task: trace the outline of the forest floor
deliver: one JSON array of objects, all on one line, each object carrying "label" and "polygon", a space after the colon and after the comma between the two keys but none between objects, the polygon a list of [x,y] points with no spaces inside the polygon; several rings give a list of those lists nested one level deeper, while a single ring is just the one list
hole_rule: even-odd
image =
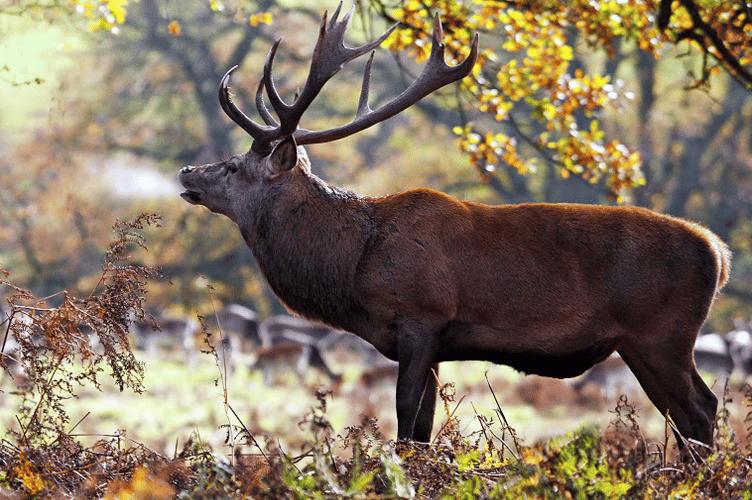
[{"label": "forest floor", "polygon": [[[152,357],[137,351],[135,357],[145,363],[144,393],[125,392],[103,380],[101,391],[86,385],[77,390],[77,397],[65,401],[70,441],[60,448],[59,467],[87,479],[61,481],[66,471],[52,469],[55,442],[26,451],[17,438],[25,432],[14,411],[21,402],[7,373],[1,380],[0,417],[5,429],[3,458],[7,467],[0,484],[19,498],[71,496],[95,498],[110,494],[118,498],[167,498],[182,491],[182,498],[306,497],[319,489],[337,496],[429,497],[456,496],[466,488],[475,496],[494,498],[524,490],[534,498],[545,498],[559,488],[566,488],[574,498],[636,498],[683,485],[699,495],[705,486],[694,475],[704,458],[693,461],[688,472],[672,462],[687,463],[677,453],[673,436],[667,438],[667,423],[637,387],[623,387],[628,397],[606,397],[593,385],[576,392],[571,382],[520,374],[508,368],[477,362],[445,363],[438,377],[444,386],[434,429],[437,438],[428,448],[390,441],[396,434],[394,370],[386,368],[384,377],[364,381],[363,360],[353,351],[341,347],[324,353],[334,372],[343,374],[337,383],[312,368],[300,379],[290,367],[281,367],[269,386],[260,372],[248,369],[244,362],[225,377],[211,355],[162,352]],[[726,449],[718,467],[750,486],[750,404],[738,382],[725,392],[719,447]],[[579,483],[566,480],[565,467],[584,470],[590,465],[594,470]],[[721,401],[724,397],[724,387],[708,379]],[[659,482],[636,490],[637,478]],[[114,473],[111,462],[119,463],[120,473]]]}]

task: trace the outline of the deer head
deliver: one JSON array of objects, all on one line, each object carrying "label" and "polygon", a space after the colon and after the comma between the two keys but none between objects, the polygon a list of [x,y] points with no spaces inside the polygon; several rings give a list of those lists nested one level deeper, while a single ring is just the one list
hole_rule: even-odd
[{"label": "deer head", "polygon": [[[349,136],[392,117],[441,87],[461,79],[469,73],[477,58],[478,39],[476,34],[469,56],[459,65],[450,66],[445,63],[445,47],[442,41],[443,34],[438,14],[434,18],[433,43],[429,58],[417,79],[397,97],[376,110],[370,108],[368,101],[373,51],[366,65],[355,119],[344,125],[321,131],[308,130],[299,127],[300,119],[327,81],[348,62],[376,48],[395,30],[396,24],[373,41],[355,48],[349,48],[344,45],[344,34],[354,10],[354,6],[339,20],[341,2],[329,22],[324,13],[306,84],[291,104],[286,104],[277,91],[272,74],[273,61],[282,38],[277,39],[269,51],[256,95],[256,108],[265,124],[258,124],[245,115],[233,102],[228,87],[230,76],[237,66],[230,69],[222,78],[219,88],[219,101],[226,114],[253,138],[253,145],[247,153],[233,156],[224,161],[199,167],[187,166],[180,171],[180,180],[186,190],[181,196],[190,203],[203,205],[213,211],[227,216],[240,225],[241,219],[249,215],[247,211],[249,206],[257,206],[263,193],[277,176],[294,168],[298,163],[307,171],[308,162],[302,145],[329,142]],[[264,89],[279,120],[275,119],[264,102]]]}]

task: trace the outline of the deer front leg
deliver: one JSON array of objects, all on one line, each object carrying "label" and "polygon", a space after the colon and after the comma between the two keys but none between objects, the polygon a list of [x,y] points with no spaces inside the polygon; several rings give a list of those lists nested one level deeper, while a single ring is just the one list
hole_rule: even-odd
[{"label": "deer front leg", "polygon": [[430,368],[426,381],[420,406],[413,433],[413,440],[420,442],[430,442],[432,433],[437,396],[437,382],[436,377],[432,371],[438,375],[438,363],[434,363]]},{"label": "deer front leg", "polygon": [[430,372],[433,366],[437,366],[434,362],[437,349],[436,331],[422,326],[411,328],[402,328],[397,334],[397,346],[399,367],[396,394],[396,404],[398,424],[398,439],[411,439],[423,442],[429,442],[433,423],[436,395],[436,385],[434,377]]}]

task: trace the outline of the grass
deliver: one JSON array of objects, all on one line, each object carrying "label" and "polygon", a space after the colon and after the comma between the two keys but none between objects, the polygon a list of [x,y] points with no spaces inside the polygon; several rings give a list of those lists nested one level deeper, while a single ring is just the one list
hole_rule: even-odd
[{"label": "grass", "polygon": [[[194,434],[218,451],[231,454],[225,445],[227,419],[223,406],[223,391],[219,380],[220,372],[211,355],[197,354],[190,363],[181,353],[163,353],[160,357],[150,358],[136,350],[136,357],[145,363],[144,393],[123,390],[104,380],[102,393],[92,387],[83,387],[76,398],[67,400],[65,405],[73,423],[80,421],[74,432],[86,443],[94,442],[101,434],[110,435],[125,429],[127,437],[163,454],[171,454]],[[298,425],[317,403],[316,389],[333,390],[328,402],[327,416],[335,432],[344,433],[346,427],[357,425],[363,414],[377,419],[384,435],[396,435],[394,380],[386,381],[368,390],[359,380],[363,363],[357,356],[338,350],[325,354],[332,363],[334,371],[344,373],[342,384],[336,385],[316,371],[310,371],[302,382],[293,373],[278,385],[265,386],[261,373],[241,366],[227,378],[228,402],[247,427],[255,433],[277,437],[285,450],[294,451],[306,437],[307,429]],[[441,383],[455,383],[455,402],[449,409],[470,433],[478,430],[478,415],[490,419],[496,419],[494,397],[498,398],[509,422],[525,443],[533,444],[592,424],[604,430],[614,418],[612,411],[617,404],[591,392],[584,396],[577,396],[567,382],[536,377],[526,377],[509,368],[479,362],[443,363],[440,374]],[[641,393],[630,401],[638,407],[641,426],[649,439],[660,440],[664,426],[663,419]],[[14,383],[7,375],[2,380],[0,419],[5,428],[18,429],[14,410],[19,404],[18,396],[12,395]],[[744,410],[741,405],[732,405],[732,421],[740,432],[743,428]],[[437,430],[446,420],[446,413],[439,408],[435,426]],[[486,374],[490,380],[493,392],[487,387]]]},{"label": "grass", "polygon": [[[137,454],[133,466],[95,492],[78,491],[73,495],[83,498],[101,497],[109,492],[112,498],[171,498],[181,487],[185,498],[316,498],[320,497],[429,498],[652,498],[677,489],[694,494],[694,498],[715,498],[699,492],[707,485],[697,475],[709,474],[707,469],[678,473],[663,472],[683,469],[658,452],[664,443],[665,422],[643,397],[637,397],[639,431],[613,432],[615,402],[593,395],[576,396],[565,381],[522,376],[510,369],[478,362],[448,363],[441,368],[441,383],[452,381],[437,412],[435,431],[440,435],[430,447],[389,441],[396,434],[393,380],[365,389],[359,379],[362,369],[360,358],[341,348],[325,353],[335,372],[345,374],[338,386],[311,370],[302,381],[292,375],[271,386],[264,385],[262,374],[240,366],[227,379],[227,401],[240,420],[231,417],[233,425],[243,424],[261,445],[237,445],[234,455],[227,443],[227,417],[223,406],[224,392],[213,356],[195,355],[190,363],[181,353],[163,353],[153,359],[136,350],[136,357],[145,363],[144,391],[140,394],[103,381],[102,391],[83,385],[75,398],[64,401],[74,427],[70,435],[85,449],[96,449],[109,439],[113,458],[124,452]],[[744,419],[750,410],[737,391],[727,419],[736,430],[733,440],[734,455],[728,450],[732,440],[724,440],[727,453],[713,462],[714,474],[736,474],[744,480],[752,480],[748,470],[738,472],[739,464],[752,464],[750,458],[732,459],[749,445]],[[0,417],[6,428],[19,428],[12,410],[20,404],[9,376],[2,379],[2,410]],[[491,435],[502,435],[495,399],[522,442],[515,448],[507,431],[506,446]],[[43,498],[53,492],[41,489],[28,497]],[[46,477],[29,472],[23,484],[30,487],[32,477]]]}]

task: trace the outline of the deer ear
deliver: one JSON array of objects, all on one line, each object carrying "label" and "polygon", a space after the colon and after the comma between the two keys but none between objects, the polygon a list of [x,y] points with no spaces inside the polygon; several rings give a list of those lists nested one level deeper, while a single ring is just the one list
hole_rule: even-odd
[{"label": "deer ear", "polygon": [[290,135],[280,142],[274,149],[271,154],[270,168],[273,173],[281,173],[291,169],[298,163],[298,158],[297,145],[292,135]]}]

